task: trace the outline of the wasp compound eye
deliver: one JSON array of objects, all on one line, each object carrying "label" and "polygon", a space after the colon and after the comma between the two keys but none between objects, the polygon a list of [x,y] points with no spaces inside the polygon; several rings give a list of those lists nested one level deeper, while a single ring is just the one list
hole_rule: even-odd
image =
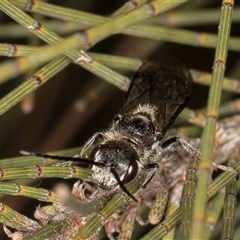
[{"label": "wasp compound eye", "polygon": [[100,153],[102,149],[102,145],[97,145],[92,151],[90,155],[90,160],[94,161],[98,161],[99,158],[100,160]]},{"label": "wasp compound eye", "polygon": [[126,184],[133,180],[136,176],[138,172],[138,165],[136,160],[135,159],[131,161],[128,169],[126,173],[122,182],[124,183],[122,184]]}]

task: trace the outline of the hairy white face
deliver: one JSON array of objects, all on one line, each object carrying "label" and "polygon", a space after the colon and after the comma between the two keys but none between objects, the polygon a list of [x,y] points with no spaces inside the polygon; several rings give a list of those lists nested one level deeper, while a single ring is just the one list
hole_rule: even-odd
[{"label": "hairy white face", "polygon": [[94,180],[95,178],[100,188],[107,189],[111,189],[119,185],[119,181],[125,184],[133,180],[137,173],[140,166],[139,157],[137,151],[125,140],[117,140],[111,139],[113,140],[106,141],[96,146],[91,152],[90,159],[95,162],[99,162],[104,164],[104,167],[92,166],[92,174]]}]

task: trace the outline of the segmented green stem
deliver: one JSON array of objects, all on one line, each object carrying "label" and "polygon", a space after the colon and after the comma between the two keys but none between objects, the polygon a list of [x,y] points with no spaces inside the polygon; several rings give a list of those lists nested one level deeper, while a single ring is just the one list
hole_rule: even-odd
[{"label": "segmented green stem", "polygon": [[215,131],[216,123],[218,116],[218,111],[220,103],[221,92],[226,60],[227,59],[228,39],[230,32],[231,24],[231,20],[233,5],[233,1],[222,1],[222,9],[220,21],[220,25],[218,33],[218,40],[216,48],[213,71],[212,79],[212,83],[210,87],[207,110],[206,120],[206,124],[203,132],[202,143],[202,148],[201,146],[202,154],[199,169],[198,181],[196,194],[196,198],[194,206],[193,223],[191,230],[190,239],[202,239],[203,225],[205,218],[206,212],[205,201],[205,197],[207,190],[207,185],[211,169],[211,160],[213,156],[213,152]]},{"label": "segmented green stem", "polygon": [[234,179],[227,185],[226,190],[226,195],[224,207],[223,218],[223,226],[221,239],[234,239],[234,235],[235,219],[235,211],[237,200],[237,196],[236,198],[237,193],[236,188],[236,180]]}]

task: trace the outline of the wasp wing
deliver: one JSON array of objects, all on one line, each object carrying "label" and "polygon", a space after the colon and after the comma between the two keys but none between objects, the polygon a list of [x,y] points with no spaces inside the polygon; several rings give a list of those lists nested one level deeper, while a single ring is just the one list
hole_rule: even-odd
[{"label": "wasp wing", "polygon": [[154,123],[158,131],[160,131],[164,136],[168,129],[173,123],[176,118],[186,105],[192,92],[193,81],[189,71],[182,62],[173,57],[167,57],[167,58],[150,61],[145,62],[136,73],[133,78],[121,109],[119,113],[123,115],[132,112],[137,106],[141,105],[148,104],[156,109],[155,116],[155,121]]}]

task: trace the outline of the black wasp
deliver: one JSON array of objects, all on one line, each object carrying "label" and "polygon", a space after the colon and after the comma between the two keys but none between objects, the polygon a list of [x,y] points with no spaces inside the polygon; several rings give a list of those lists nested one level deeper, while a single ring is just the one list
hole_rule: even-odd
[{"label": "black wasp", "polygon": [[[114,118],[110,129],[103,132],[98,132],[91,137],[80,151],[79,158],[72,158],[58,157],[63,160],[70,160],[82,162],[92,165],[92,177],[97,187],[108,190],[120,187],[132,198],[136,201],[135,197],[130,194],[124,185],[136,178],[141,171],[146,171],[146,177],[143,186],[145,186],[149,183],[158,167],[157,160],[158,162],[162,151],[178,140],[176,136],[164,142],[163,137],[176,118],[186,105],[192,92],[193,80],[188,70],[183,63],[172,57],[167,58],[150,61],[146,61],[135,74],[133,78],[120,111]],[[50,156],[42,154],[30,153],[26,152],[23,154],[46,157],[57,158],[56,156]],[[87,159],[82,158],[91,150],[90,157]]]}]

